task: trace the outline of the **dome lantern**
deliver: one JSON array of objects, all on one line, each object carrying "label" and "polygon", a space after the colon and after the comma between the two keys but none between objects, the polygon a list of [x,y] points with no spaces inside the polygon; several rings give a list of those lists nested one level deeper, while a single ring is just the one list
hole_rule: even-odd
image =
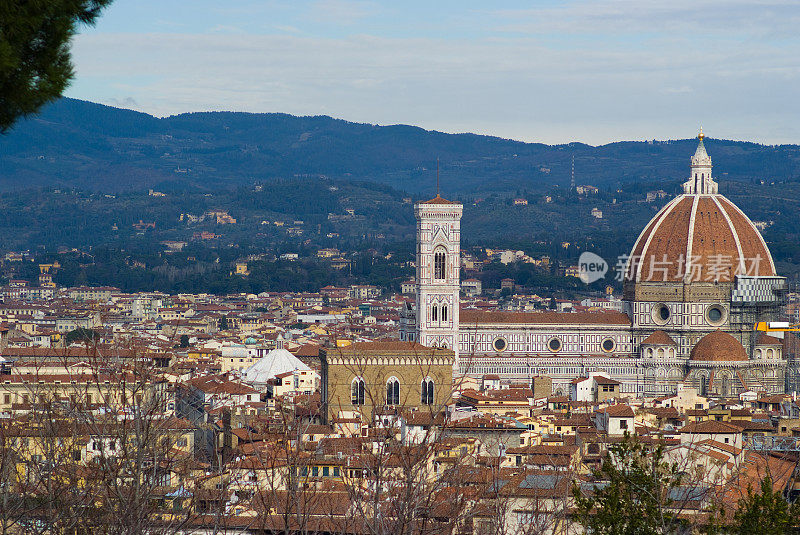
[{"label": "dome lantern", "polygon": [[728,199],[718,193],[716,184],[711,177],[712,164],[704,145],[704,135],[701,130],[697,149],[691,160],[692,177],[684,185],[684,193],[666,204],[644,229],[635,243],[628,260],[625,279],[629,282],[708,283],[733,282],[735,275],[776,277],[773,259],[760,233],[746,215]]},{"label": "dome lantern", "polygon": [[684,193],[693,195],[704,194],[718,194],[718,184],[712,179],[712,162],[706,151],[704,144],[704,140],[705,136],[701,128],[697,137],[699,141],[695,154],[691,157],[691,174],[689,180],[683,184]]}]

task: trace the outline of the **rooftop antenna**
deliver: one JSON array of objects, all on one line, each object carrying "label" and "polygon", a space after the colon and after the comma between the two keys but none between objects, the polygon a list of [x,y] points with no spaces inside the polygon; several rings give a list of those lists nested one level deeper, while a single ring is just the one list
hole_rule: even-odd
[{"label": "rooftop antenna", "polygon": [[571,174],[570,191],[574,191],[576,187],[575,182],[575,168],[574,164],[575,162],[575,158],[573,154],[572,159],[571,170]]},{"label": "rooftop antenna", "polygon": [[436,196],[440,198],[439,178],[439,159],[437,156],[437,164],[436,183]]}]

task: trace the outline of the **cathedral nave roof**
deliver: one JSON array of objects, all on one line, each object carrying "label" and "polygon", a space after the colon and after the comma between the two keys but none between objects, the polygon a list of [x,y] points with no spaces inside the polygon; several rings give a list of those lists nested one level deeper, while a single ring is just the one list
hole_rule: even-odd
[{"label": "cathedral nave roof", "polygon": [[583,325],[583,324],[616,326],[623,325],[629,326],[631,322],[627,314],[621,312],[611,311],[585,312],[552,312],[548,311],[536,312],[486,311],[466,308],[461,308],[460,313],[460,322],[465,325],[474,324],[530,324],[535,325],[539,324],[558,325]]}]

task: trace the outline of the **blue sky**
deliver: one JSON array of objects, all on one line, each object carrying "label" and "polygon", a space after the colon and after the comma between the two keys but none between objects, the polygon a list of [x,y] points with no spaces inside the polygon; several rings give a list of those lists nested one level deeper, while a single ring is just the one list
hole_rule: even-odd
[{"label": "blue sky", "polygon": [[66,95],[163,116],[192,111],[219,110],[329,115],[353,121],[381,124],[410,124],[448,132],[475,132],[528,141],[555,143],[575,141],[597,144],[620,140],[684,138],[693,136],[701,124],[708,136],[771,143],[800,143],[800,4],[795,0],[627,0],[542,2],[412,1],[327,0],[286,2],[233,0],[226,3],[197,0],[116,0],[93,28],[85,29],[72,46],[78,76]]}]

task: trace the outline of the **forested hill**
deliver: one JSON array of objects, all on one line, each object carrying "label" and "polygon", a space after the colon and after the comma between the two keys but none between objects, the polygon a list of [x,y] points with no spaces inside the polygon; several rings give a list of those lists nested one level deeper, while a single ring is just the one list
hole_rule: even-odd
[{"label": "forested hill", "polygon": [[[19,124],[10,134],[0,138],[0,189],[14,189],[34,186],[87,188],[106,192],[153,187],[167,189],[232,187],[283,178],[324,176],[331,179],[364,180],[387,184],[401,191],[420,193],[431,191],[437,156],[441,162],[441,189],[462,195],[494,192],[535,191],[569,183],[573,155],[577,183],[609,188],[636,183],[673,191],[688,172],[688,160],[696,145],[695,139],[658,142],[621,142],[595,147],[577,143],[554,146],[469,134],[446,134],[405,125],[387,126],[353,123],[324,116],[300,117],[277,113],[263,114],[216,112],[183,114],[165,118],[66,98],[46,108],[41,115]],[[711,139],[707,144],[717,176],[735,180],[779,182],[800,180],[800,147],[795,145],[771,146]],[[696,126],[687,125],[687,135]]]}]

